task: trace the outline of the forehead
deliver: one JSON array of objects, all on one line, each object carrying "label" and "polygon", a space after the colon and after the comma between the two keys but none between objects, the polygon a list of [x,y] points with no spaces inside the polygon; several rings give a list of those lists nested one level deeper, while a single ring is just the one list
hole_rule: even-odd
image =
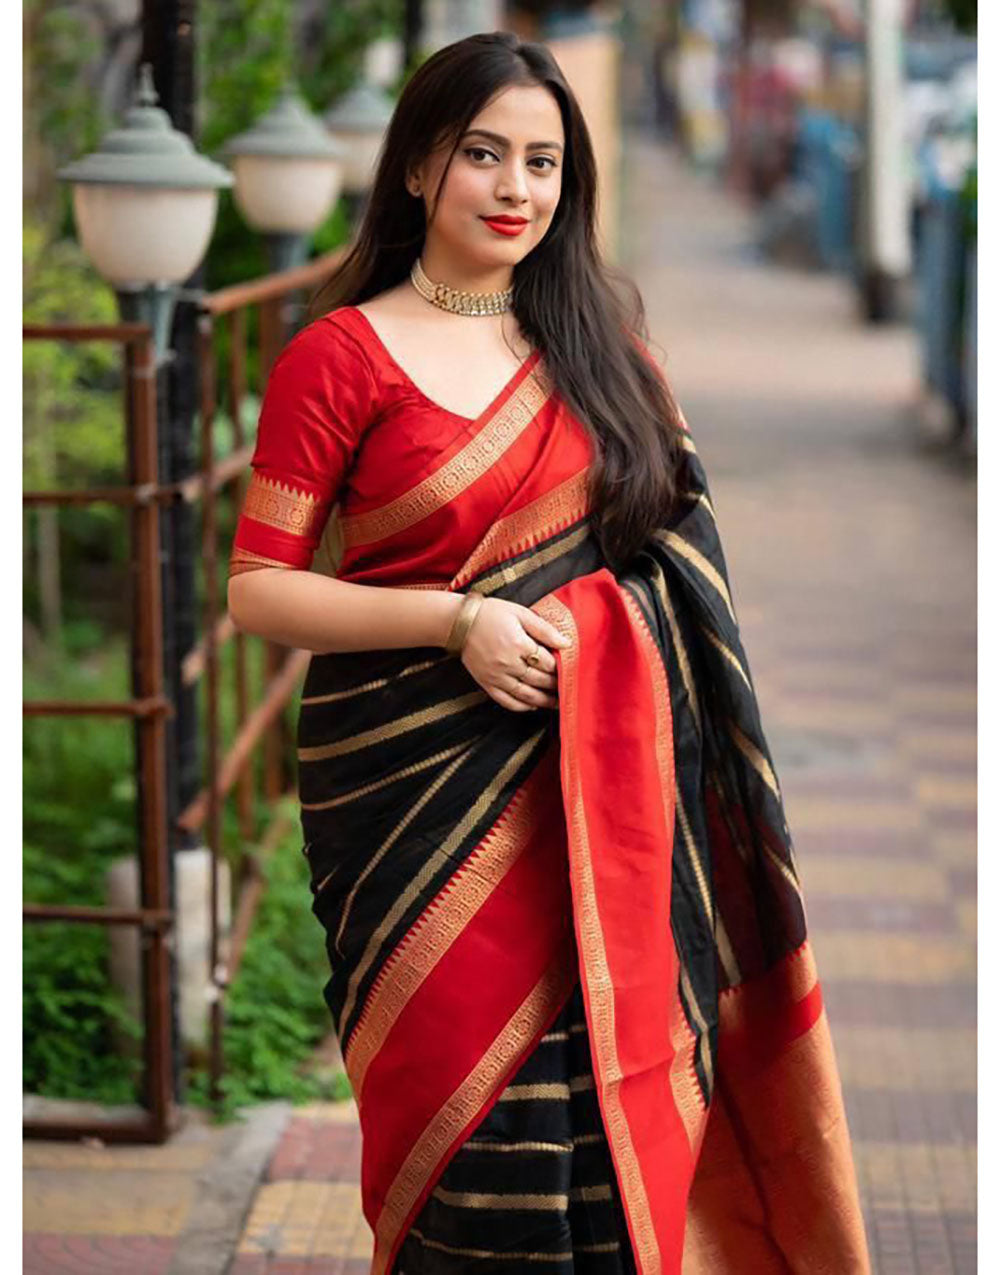
[{"label": "forehead", "polygon": [[504,88],[470,121],[469,130],[481,128],[501,134],[516,143],[527,144],[536,141],[550,141],[565,142],[560,109],[554,95],[546,88],[539,85],[518,85]]}]

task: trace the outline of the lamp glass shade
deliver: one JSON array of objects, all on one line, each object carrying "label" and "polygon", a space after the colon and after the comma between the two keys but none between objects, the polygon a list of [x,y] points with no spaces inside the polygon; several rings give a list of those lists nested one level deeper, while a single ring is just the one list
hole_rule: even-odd
[{"label": "lamp glass shade", "polygon": [[384,131],[350,131],[331,128],[331,134],[343,148],[345,153],[343,161],[345,190],[353,194],[361,193],[368,190],[372,183],[377,160],[384,135]]},{"label": "lamp glass shade", "polygon": [[290,157],[245,154],[232,156],[235,179],[234,196],[242,215],[250,226],[261,232],[309,234],[321,224],[340,193],[342,178],[342,161],[316,157]]},{"label": "lamp glass shade", "polygon": [[78,231],[84,249],[102,276],[115,287],[135,288],[150,284],[176,284],[184,281],[193,273],[206,252],[215,222],[217,207],[217,190],[91,183],[73,184],[73,204]]}]

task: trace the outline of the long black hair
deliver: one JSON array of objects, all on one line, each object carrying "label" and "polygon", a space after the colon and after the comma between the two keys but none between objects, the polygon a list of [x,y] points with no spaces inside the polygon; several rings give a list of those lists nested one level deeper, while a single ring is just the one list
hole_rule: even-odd
[{"label": "long black hair", "polygon": [[597,178],[593,147],[579,105],[550,51],[543,44],[523,41],[509,31],[475,34],[438,50],[415,71],[401,94],[382,145],[372,187],[357,236],[332,278],[314,296],[309,310],[314,317],[342,305],[356,305],[404,281],[423,246],[426,229],[424,202],[408,193],[405,178],[441,145],[452,146],[434,198],[434,210],[460,138],[480,111],[500,92],[513,85],[540,85],[552,92],[561,112],[566,142],[559,202],[545,237],[513,270],[513,310],[524,337],[542,352],[554,388],[590,432],[599,458],[589,474],[594,529],[610,568],[622,569],[655,528],[663,526],[675,504],[680,456],[681,416],[668,385],[645,352],[648,331],[642,298],[632,278],[602,260],[596,239]]}]

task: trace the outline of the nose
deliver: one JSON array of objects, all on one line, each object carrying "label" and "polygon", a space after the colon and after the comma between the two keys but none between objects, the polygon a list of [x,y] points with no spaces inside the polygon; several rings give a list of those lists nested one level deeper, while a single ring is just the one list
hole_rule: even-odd
[{"label": "nose", "polygon": [[517,204],[523,204],[528,198],[528,190],[525,173],[521,161],[516,158],[512,158],[501,167],[497,187],[497,198],[509,200]]}]

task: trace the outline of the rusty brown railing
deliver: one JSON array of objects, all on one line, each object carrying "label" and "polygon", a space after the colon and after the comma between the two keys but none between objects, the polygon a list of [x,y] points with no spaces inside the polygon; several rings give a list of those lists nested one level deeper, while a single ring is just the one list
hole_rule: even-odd
[{"label": "rusty brown railing", "polygon": [[104,1121],[29,1119],[24,1124],[25,1135],[72,1139],[89,1134],[116,1141],[163,1141],[177,1122],[170,1062],[172,1056],[169,943],[174,920],[169,897],[166,716],[174,711],[164,692],[163,629],[160,560],[160,504],[174,496],[159,485],[155,352],[149,327],[143,324],[25,326],[25,340],[96,341],[119,342],[125,358],[127,486],[68,491],[24,492],[24,502],[32,506],[111,502],[131,507],[129,556],[133,582],[132,604],[133,696],[125,701],[74,702],[61,700],[24,702],[24,715],[110,715],[135,718],[140,838],[140,905],[137,909],[25,904],[24,921],[33,923],[60,922],[138,926],[143,937],[144,1105],[134,1116],[128,1114]]},{"label": "rusty brown railing", "polygon": [[[309,653],[265,641],[265,684],[260,702],[250,710],[247,673],[247,636],[233,627],[218,590],[219,545],[217,500],[229,488],[237,510],[241,504],[254,443],[245,439],[240,410],[247,391],[247,315],[257,307],[261,387],[290,333],[286,313],[289,297],[325,281],[345,252],[343,247],[301,266],[209,294],[201,299],[198,343],[201,443],[202,554],[205,577],[205,603],[202,640],[186,668],[191,680],[205,676],[207,715],[204,741],[206,764],[206,786],[180,815],[179,823],[189,832],[202,831],[212,854],[210,963],[214,993],[210,999],[210,1094],[217,1101],[223,1068],[222,1034],[225,992],[237,973],[264,885],[263,863],[288,829],[277,819],[269,827],[253,853],[241,847],[236,865],[239,882],[227,952],[223,955],[218,914],[222,803],[235,788],[238,820],[245,848],[251,831],[252,783],[251,763],[258,743],[262,748],[264,797],[271,802],[294,789],[294,775],[286,764],[294,751],[294,738],[284,713],[309,663]],[[223,379],[233,434],[231,454],[217,463],[213,457],[212,430],[219,399],[214,335],[220,321],[228,326],[229,356]],[[218,716],[219,679],[218,652],[230,640],[235,644],[236,735],[223,752]]]},{"label": "rusty brown railing", "polygon": [[[171,1074],[171,972],[168,946],[175,919],[169,903],[168,766],[164,720],[175,711],[165,694],[159,509],[174,502],[201,503],[204,608],[201,638],[181,661],[181,683],[187,687],[205,679],[204,783],[175,820],[176,830],[201,834],[211,851],[209,965],[209,1092],[217,1103],[224,1064],[222,1045],[225,995],[238,970],[265,883],[264,863],[290,827],[281,816],[272,819],[258,839],[254,837],[254,761],[258,747],[263,751],[263,797],[270,803],[293,790],[292,759],[294,740],[285,712],[306,669],[310,654],[265,641],[265,676],[258,700],[252,703],[248,665],[248,637],[234,627],[220,594],[219,500],[229,494],[237,511],[241,505],[255,440],[246,438],[240,411],[247,392],[248,315],[257,308],[261,387],[290,333],[288,299],[323,282],[346,251],[342,248],[298,267],[205,295],[199,299],[198,346],[200,469],[179,483],[159,482],[155,356],[148,327],[142,324],[26,326],[22,331],[29,340],[113,340],[123,343],[127,366],[129,486],[23,493],[25,505],[110,502],[132,507],[132,566],[136,587],[132,626],[137,684],[132,699],[121,702],[38,701],[24,704],[24,714],[105,714],[133,716],[139,724],[142,882],[138,909],[24,905],[25,921],[67,921],[140,926],[149,946],[144,972],[144,1087],[148,1105],[137,1118],[90,1122],[27,1120],[23,1130],[27,1136],[76,1137],[94,1134],[108,1141],[164,1141],[178,1120]],[[228,936],[222,934],[219,914],[223,803],[234,793],[240,842],[236,855],[233,919]],[[234,643],[235,737],[223,742],[220,722],[220,649]],[[212,442],[221,378],[233,431],[231,452],[217,461]],[[219,323],[227,324],[228,358],[220,378],[214,337]]]}]

